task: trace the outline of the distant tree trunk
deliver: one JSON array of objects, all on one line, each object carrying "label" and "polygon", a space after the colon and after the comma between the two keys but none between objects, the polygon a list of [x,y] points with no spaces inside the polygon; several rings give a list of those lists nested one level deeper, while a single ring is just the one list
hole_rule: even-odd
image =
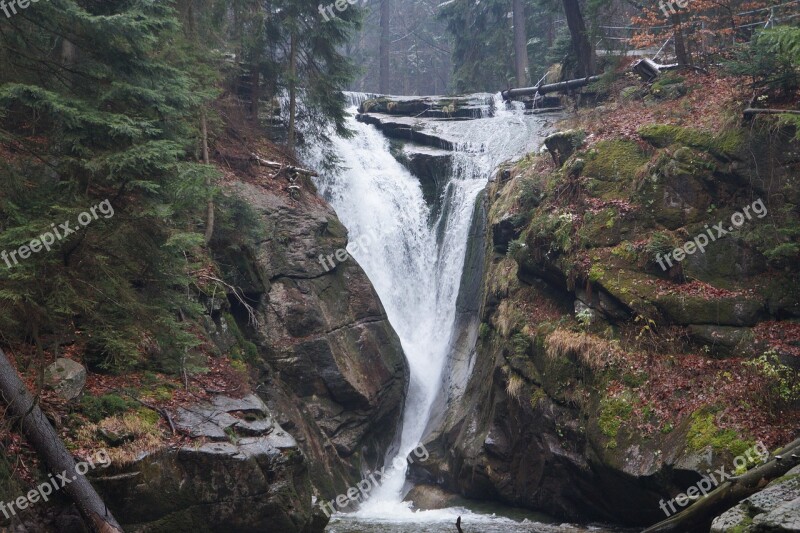
[{"label": "distant tree trunk", "polygon": [[293,30],[290,39],[290,56],[289,73],[290,77],[289,84],[289,117],[288,140],[288,147],[290,151],[294,151],[296,140],[296,95],[296,69],[297,51],[296,34]]},{"label": "distant tree trunk", "polygon": [[588,35],[578,0],[562,0],[568,27],[571,35],[572,46],[577,58],[578,64],[576,75],[579,77],[587,77],[595,74],[595,55]]},{"label": "distant tree trunk", "polygon": [[76,58],[76,48],[74,44],[70,41],[66,39],[63,39],[61,47],[61,59],[63,64],[67,66],[71,66],[75,64]]},{"label": "distant tree trunk", "polygon": [[[207,245],[210,242],[213,235],[215,220],[215,208],[212,190],[212,182],[209,174],[205,182],[208,196],[207,205],[207,216],[204,240]],[[206,165],[210,165],[210,160],[208,138],[207,116],[205,111],[203,111],[201,117],[202,141],[202,153],[203,161]]]},{"label": "distant tree trunk", "polygon": [[[0,399],[7,405],[6,416],[15,419],[28,441],[53,475],[65,474],[70,481],[61,488],[76,505],[91,530],[97,533],[122,533],[122,528],[112,515],[99,495],[85,477],[77,472],[75,461],[25,385],[19,377],[16,370],[0,349]],[[59,485],[66,482],[59,480]]]},{"label": "distant tree trunk", "polygon": [[379,55],[379,92],[385,94],[390,92],[390,34],[391,0],[381,0],[380,13],[380,32]]},{"label": "distant tree trunk", "polygon": [[691,64],[691,58],[686,48],[682,26],[679,13],[675,13],[671,17],[673,28],[675,44],[675,53],[679,65],[684,66]]},{"label": "distant tree trunk", "polygon": [[259,62],[255,60],[251,66],[251,99],[250,112],[253,123],[257,125],[259,121],[259,116],[261,92],[260,75]]},{"label": "distant tree trunk", "polygon": [[524,87],[528,85],[528,76],[527,74],[528,64],[526,19],[525,14],[523,0],[512,0],[513,25],[514,29],[514,43],[515,57],[516,79],[517,87]]}]

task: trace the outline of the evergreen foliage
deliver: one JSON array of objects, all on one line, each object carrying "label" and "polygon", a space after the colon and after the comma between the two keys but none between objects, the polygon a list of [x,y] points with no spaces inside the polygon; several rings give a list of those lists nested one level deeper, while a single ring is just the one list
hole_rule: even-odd
[{"label": "evergreen foliage", "polygon": [[[243,95],[243,79],[256,75],[257,84],[250,83],[252,120],[259,122],[258,104],[283,94],[291,82],[304,89],[304,109],[320,127],[346,133],[342,92],[356,71],[338,49],[359,25],[359,11],[352,8],[324,25],[317,17],[317,4],[306,0],[285,0],[268,4],[253,0],[179,0],[175,2],[136,0],[102,3],[86,0],[53,0],[41,2],[2,22],[0,39],[0,251],[13,252],[67,220],[76,229],[78,216],[108,199],[114,216],[101,216],[46,250],[9,264],[0,259],[0,326],[5,342],[25,340],[44,350],[78,332],[88,340],[87,361],[93,366],[116,371],[143,365],[170,371],[181,370],[188,353],[200,342],[191,325],[200,309],[191,295],[196,287],[191,274],[202,266],[206,205],[216,199],[215,181],[220,177],[214,166],[202,163],[201,119],[207,120],[210,140],[223,129],[214,102],[224,90]],[[289,40],[293,33],[297,39],[297,67],[293,79],[289,73]]]}]

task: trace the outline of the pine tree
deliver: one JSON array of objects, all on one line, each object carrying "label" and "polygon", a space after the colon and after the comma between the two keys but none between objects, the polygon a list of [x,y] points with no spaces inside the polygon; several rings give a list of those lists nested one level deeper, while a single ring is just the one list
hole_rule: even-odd
[{"label": "pine tree", "polygon": [[16,263],[0,265],[0,328],[39,344],[44,333],[59,338],[81,330],[90,341],[90,349],[104,365],[117,369],[137,363],[147,347],[166,361],[166,354],[182,352],[196,342],[180,318],[187,307],[184,248],[202,242],[202,213],[196,209],[205,194],[209,167],[191,162],[189,155],[196,150],[199,111],[204,98],[181,53],[182,38],[176,12],[165,3],[142,0],[108,3],[65,0],[40,3],[6,21],[1,35],[0,104],[0,147],[7,156],[0,171],[3,184],[0,201],[0,250],[12,251],[68,220],[74,229],[79,216],[94,206],[108,205],[114,216],[99,216],[75,233],[55,242],[50,251],[44,250]]}]

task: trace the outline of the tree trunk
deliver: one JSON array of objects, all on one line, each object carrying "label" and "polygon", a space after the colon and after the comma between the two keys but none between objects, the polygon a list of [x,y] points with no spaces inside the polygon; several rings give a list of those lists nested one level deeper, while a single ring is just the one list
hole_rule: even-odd
[{"label": "tree trunk", "polygon": [[541,95],[554,92],[571,90],[582,87],[600,80],[601,76],[591,76],[593,77],[582,78],[551,84],[538,85],[533,87],[518,88],[502,91],[501,95],[504,100],[507,100],[523,96],[532,96],[537,94]]},{"label": "tree trunk", "polygon": [[76,471],[76,463],[26,387],[19,377],[16,370],[0,349],[0,398],[7,406],[6,416],[16,420],[27,440],[55,476],[62,474],[72,481],[64,485],[62,489],[76,505],[91,530],[97,533],[121,533],[122,529],[110,512],[101,498],[86,478]]},{"label": "tree trunk", "polygon": [[[208,195],[207,206],[207,219],[204,240],[207,245],[210,242],[213,235],[215,220],[215,207],[214,205],[211,176],[207,175],[205,183]],[[210,165],[208,138],[207,117],[205,111],[203,111],[201,117],[202,141],[202,155],[204,164]]]},{"label": "tree trunk", "polygon": [[380,32],[379,55],[379,92],[387,95],[390,91],[390,35],[391,0],[381,0],[380,13]]},{"label": "tree trunk", "polygon": [[578,77],[587,77],[595,74],[596,64],[595,57],[586,28],[578,0],[562,0],[568,27],[571,35],[572,46],[577,58],[578,64],[576,75]]},{"label": "tree trunk", "polygon": [[516,75],[516,83],[517,87],[524,87],[528,85],[528,73],[527,32],[525,22],[526,21],[523,0],[512,0],[512,5],[514,36],[515,63]]},{"label": "tree trunk", "polygon": [[786,446],[780,455],[781,459],[775,458],[766,463],[722,484],[684,510],[661,522],[644,530],[643,533],[704,533],[709,531],[713,519],[749,496],[760,490],[771,480],[780,477],[800,462],[800,438]]},{"label": "tree trunk", "polygon": [[260,102],[261,94],[260,73],[259,68],[257,63],[254,63],[251,67],[251,95],[250,116],[254,124],[258,125],[259,121]]},{"label": "tree trunk", "polygon": [[289,110],[288,147],[291,152],[294,152],[296,140],[296,108],[297,104],[296,99],[296,71],[297,49],[297,40],[295,31],[293,29],[290,39],[290,55],[289,74],[290,78],[289,83]]},{"label": "tree trunk", "polygon": [[673,28],[675,43],[675,52],[678,63],[681,66],[686,66],[691,64],[691,59],[686,48],[681,21],[679,13],[675,13],[671,17]]}]

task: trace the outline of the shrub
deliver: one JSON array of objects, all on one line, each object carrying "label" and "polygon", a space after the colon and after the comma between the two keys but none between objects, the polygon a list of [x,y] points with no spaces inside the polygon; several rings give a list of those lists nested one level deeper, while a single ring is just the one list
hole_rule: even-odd
[{"label": "shrub", "polygon": [[92,421],[96,423],[106,418],[124,413],[134,408],[138,407],[138,403],[133,400],[127,399],[116,394],[109,394],[97,397],[86,395],[82,398],[79,411]]}]

